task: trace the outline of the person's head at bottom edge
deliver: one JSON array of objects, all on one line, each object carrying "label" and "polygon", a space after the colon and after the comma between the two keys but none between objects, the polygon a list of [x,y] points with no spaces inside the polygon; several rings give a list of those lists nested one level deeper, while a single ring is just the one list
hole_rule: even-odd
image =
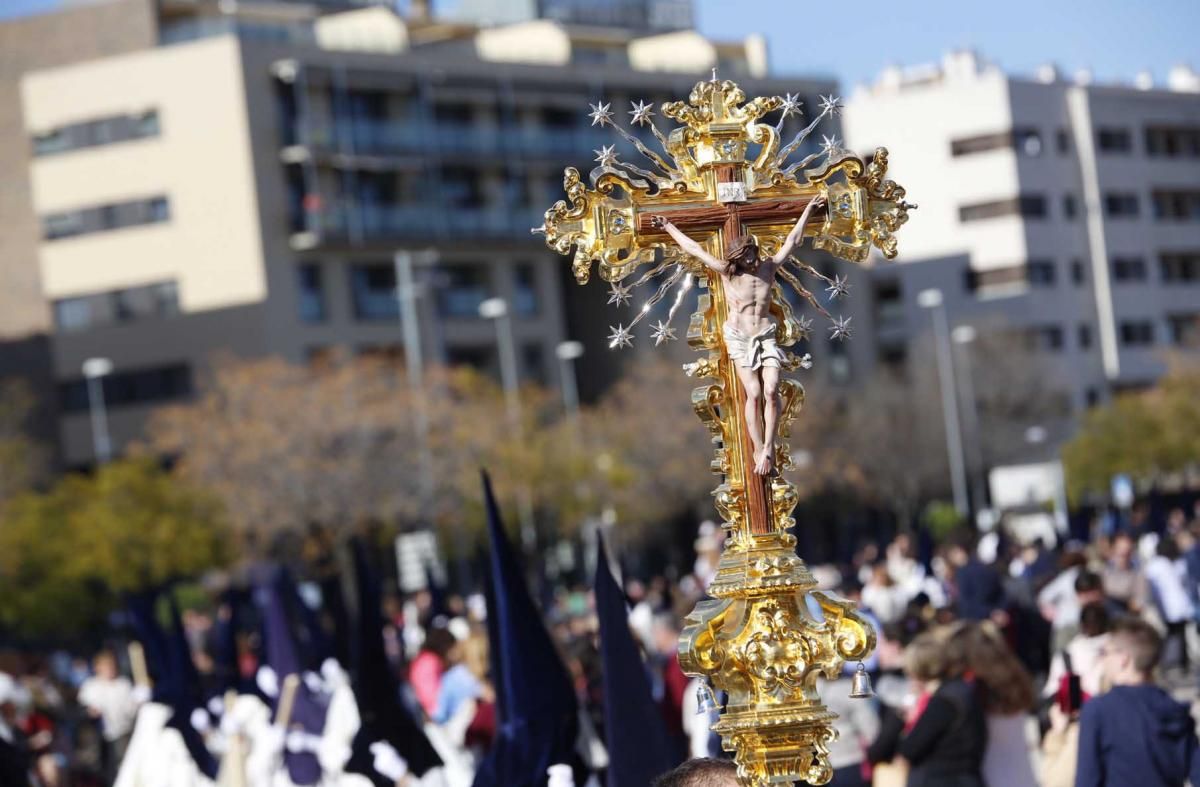
[{"label": "person's head at bottom edge", "polygon": [[708,758],[699,758],[687,761],[671,771],[658,777],[653,783],[652,787],[739,787],[736,765],[731,761]]}]

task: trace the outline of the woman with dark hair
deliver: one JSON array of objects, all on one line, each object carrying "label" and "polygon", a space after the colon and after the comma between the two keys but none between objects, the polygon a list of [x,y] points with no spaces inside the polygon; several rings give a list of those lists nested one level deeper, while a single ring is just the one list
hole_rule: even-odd
[{"label": "woman with dark hair", "polygon": [[905,669],[918,699],[910,710],[898,743],[894,743],[895,732],[886,724],[878,740],[870,747],[869,758],[876,763],[890,761],[896,754],[899,767],[908,769],[907,787],[983,787],[982,766],[987,737],[987,723],[976,687],[966,674],[966,648],[943,629],[920,634],[907,648],[905,654]]},{"label": "woman with dark hair", "polygon": [[987,741],[983,759],[983,781],[990,787],[1037,787],[1038,783],[1033,770],[1026,730],[1035,701],[1035,693],[1031,677],[1004,639],[1000,631],[989,620],[979,624],[965,624],[951,635],[953,640],[958,640],[963,651],[967,673],[972,679],[982,703],[987,725]]}]

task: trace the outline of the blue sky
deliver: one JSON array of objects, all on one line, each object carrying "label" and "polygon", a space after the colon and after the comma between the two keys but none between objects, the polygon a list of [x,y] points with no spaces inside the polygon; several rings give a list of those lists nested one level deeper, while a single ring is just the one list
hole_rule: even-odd
[{"label": "blue sky", "polygon": [[[890,62],[903,65],[934,61],[949,48],[973,47],[1012,73],[1029,73],[1042,62],[1056,61],[1068,74],[1087,66],[1100,81],[1131,80],[1138,70],[1149,69],[1161,83],[1174,63],[1187,62],[1200,69],[1200,0],[907,0],[859,0],[852,4],[805,0],[696,0],[699,30],[714,38],[737,38],[753,32],[766,32],[773,70],[781,74],[830,74],[840,79],[848,90],[854,83],[871,79]],[[45,11],[72,0],[0,0],[0,17]],[[434,7],[452,5],[452,0],[434,1]]]},{"label": "blue sky", "polygon": [[801,0],[754,0],[750,2],[699,0],[697,10],[699,29],[711,37],[738,37],[754,32],[766,33],[773,69],[780,74],[826,73],[838,77],[846,87],[871,79],[889,63],[904,65],[935,61],[946,49],[971,47],[1012,73],[1031,73],[1041,62],[1056,61],[1068,74],[1085,67],[1091,68],[1098,80],[1131,80],[1138,70],[1149,69],[1162,82],[1171,66],[1184,61],[1200,69],[1200,0],[918,0],[859,0],[853,3]]}]

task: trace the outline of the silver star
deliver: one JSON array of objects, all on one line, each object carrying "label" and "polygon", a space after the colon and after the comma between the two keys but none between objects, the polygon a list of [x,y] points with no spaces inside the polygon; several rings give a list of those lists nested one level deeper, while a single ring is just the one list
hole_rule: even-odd
[{"label": "silver star", "polygon": [[653,326],[652,337],[655,341],[655,347],[666,341],[676,340],[676,330],[661,320]]},{"label": "silver star", "polygon": [[821,148],[823,153],[827,156],[832,156],[841,151],[841,141],[836,135],[828,136],[823,135]]},{"label": "silver star", "polygon": [[635,125],[640,125],[651,122],[650,119],[654,114],[652,107],[653,105],[644,101],[631,102],[633,110],[628,113],[632,116],[631,122]]},{"label": "silver star", "polygon": [[799,99],[799,94],[794,94],[786,93],[781,106],[784,119],[792,114],[802,114],[802,109],[803,103]]},{"label": "silver star", "polygon": [[631,287],[625,286],[613,281],[610,286],[608,304],[616,304],[620,306],[628,305],[632,295]]},{"label": "silver star", "polygon": [[837,117],[843,108],[843,106],[839,97],[831,94],[827,96],[821,96],[820,105],[822,113]]},{"label": "silver star", "polygon": [[590,104],[592,111],[588,114],[592,121],[592,126],[599,125],[603,126],[612,123],[612,114],[610,110],[611,103],[599,103],[595,104]]},{"label": "silver star", "polygon": [[632,335],[629,329],[620,324],[616,326],[610,326],[609,347],[611,348],[632,347]]},{"label": "silver star", "polygon": [[596,161],[603,167],[608,167],[613,165],[617,159],[617,155],[615,151],[615,145],[607,145],[598,150],[593,151],[597,154]]},{"label": "silver star", "polygon": [[812,321],[809,317],[801,315],[798,320],[798,331],[800,339],[809,339],[811,335]]},{"label": "silver star", "polygon": [[831,336],[831,340],[842,340],[850,338],[852,329],[850,328],[851,317],[839,317],[833,319],[833,324],[830,328]]},{"label": "silver star", "polygon": [[825,289],[830,293],[830,300],[834,300],[847,294],[850,287],[847,281],[846,277],[835,275],[834,279],[832,284]]}]

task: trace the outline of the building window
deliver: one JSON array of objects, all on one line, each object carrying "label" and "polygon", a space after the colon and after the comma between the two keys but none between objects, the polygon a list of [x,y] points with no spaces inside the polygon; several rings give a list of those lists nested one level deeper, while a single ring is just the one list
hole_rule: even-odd
[{"label": "building window", "polygon": [[117,322],[137,321],[145,318],[172,316],[179,313],[178,291],[177,284],[173,281],[114,291],[111,295],[113,302],[113,314]]},{"label": "building window", "polygon": [[1170,336],[1170,340],[1175,346],[1200,347],[1200,312],[1183,314],[1171,314],[1167,316]]},{"label": "building window", "polygon": [[521,347],[522,367],[527,378],[543,385],[546,380],[543,347],[541,343],[526,343]]},{"label": "building window", "polygon": [[469,318],[478,317],[478,310],[483,301],[491,297],[492,289],[489,269],[483,264],[446,265],[442,270],[444,285],[439,289],[438,296],[439,311],[443,317]]},{"label": "building window", "polygon": [[1011,145],[1011,136],[1009,131],[960,139],[951,141],[951,154],[955,157],[1002,149],[1008,149]]},{"label": "building window", "polygon": [[1036,157],[1041,155],[1043,147],[1040,132],[1034,129],[1015,129],[1013,133],[1013,142],[1015,150],[1024,155],[1030,157]]},{"label": "building window", "polygon": [[1160,255],[1160,270],[1162,281],[1166,283],[1195,283],[1200,282],[1200,251],[1190,253],[1164,253]]},{"label": "building window", "polygon": [[1063,195],[1062,205],[1064,218],[1068,219],[1072,219],[1076,218],[1077,212],[1077,205],[1075,197],[1072,193]]},{"label": "building window", "polygon": [[55,300],[54,305],[54,316],[56,329],[60,332],[67,332],[83,330],[91,327],[94,323],[93,311],[94,305],[94,295]]},{"label": "building window", "polygon": [[152,110],[143,113],[115,116],[57,127],[47,132],[33,136],[33,156],[44,156],[91,147],[157,136],[160,132],[159,120],[157,110]]},{"label": "building window", "polygon": [[878,326],[882,328],[893,327],[903,322],[905,313],[905,306],[902,287],[898,279],[884,279],[876,282],[874,286],[874,296],[875,320]]},{"label": "building window", "polygon": [[520,263],[513,268],[514,284],[514,310],[516,314],[523,316],[532,316],[538,314],[538,301],[536,269],[532,263]]},{"label": "building window", "polygon": [[981,153],[996,150],[1012,149],[1026,156],[1037,156],[1041,154],[1043,146],[1040,134],[1036,129],[1023,128],[1008,131],[970,137],[951,141],[951,154],[955,157]]},{"label": "building window", "polygon": [[1155,218],[1159,220],[1186,221],[1200,221],[1200,191],[1166,190],[1158,190],[1153,193],[1152,199]]},{"label": "building window", "polygon": [[117,290],[94,293],[56,300],[53,305],[54,317],[56,329],[61,332],[72,332],[122,322],[134,322],[148,318],[173,316],[179,313],[178,289],[174,280]]},{"label": "building window", "polygon": [[43,234],[47,241],[141,225],[164,222],[169,219],[169,205],[166,197],[159,196],[150,198],[109,204],[51,214],[43,217]]},{"label": "building window", "polygon": [[1053,286],[1056,281],[1056,266],[1052,260],[1035,260],[1027,263],[1027,280],[1032,286],[1048,287]]},{"label": "building window", "polygon": [[[192,391],[191,369],[185,364],[174,364],[162,366],[119,371],[102,378],[102,389],[106,407],[113,408],[158,402],[182,398],[190,395]],[[66,412],[80,412],[89,410],[89,403],[86,379],[79,378],[61,383],[59,387],[62,410]]]},{"label": "building window", "polygon": [[1020,216],[1026,218],[1044,218],[1047,213],[1045,196],[1040,195],[1022,195],[1016,198],[960,206],[960,221],[965,223],[975,221],[1008,216]]},{"label": "building window", "polygon": [[831,381],[838,384],[843,384],[849,382],[851,374],[850,361],[846,342],[832,342],[827,345],[828,358],[827,365]]},{"label": "building window", "polygon": [[1139,203],[1137,195],[1132,193],[1109,193],[1104,195],[1105,214],[1112,218],[1131,218],[1139,215]]},{"label": "building window", "polygon": [[907,346],[902,342],[891,342],[880,344],[877,354],[879,364],[884,367],[893,375],[902,376],[907,372],[908,351]]},{"label": "building window", "polygon": [[1061,156],[1070,152],[1070,137],[1069,132],[1065,129],[1060,128],[1056,132],[1056,143],[1057,151]]},{"label": "building window", "polygon": [[969,292],[986,294],[989,290],[1009,289],[1015,286],[1023,286],[1029,282],[1029,273],[1026,265],[1012,265],[1004,267],[982,270],[968,269],[964,271],[965,279],[965,288]]},{"label": "building window", "polygon": [[1063,348],[1064,341],[1063,330],[1060,326],[1049,325],[1033,327],[1028,332],[1028,340],[1031,349],[1056,352]]},{"label": "building window", "polygon": [[354,315],[356,319],[365,321],[382,320],[396,320],[399,316],[399,308],[396,289],[395,269],[391,263],[354,264],[349,271]]},{"label": "building window", "polygon": [[1132,135],[1129,129],[1121,128],[1100,128],[1097,132],[1097,143],[1100,151],[1106,153],[1132,153]]},{"label": "building window", "polygon": [[460,208],[473,209],[482,207],[486,203],[481,185],[481,173],[474,168],[457,166],[442,167],[440,183],[443,195],[447,208]]},{"label": "building window", "polygon": [[1150,126],[1145,129],[1145,141],[1146,153],[1150,156],[1200,158],[1200,127],[1182,127]]},{"label": "building window", "polygon": [[1119,324],[1119,331],[1122,344],[1129,346],[1145,346],[1154,344],[1154,327],[1151,321],[1126,321]]},{"label": "building window", "polygon": [[1118,282],[1144,282],[1147,278],[1147,267],[1144,259],[1137,257],[1114,257],[1112,263],[1113,279]]},{"label": "building window", "polygon": [[326,317],[326,311],[321,268],[319,264],[309,263],[297,267],[298,305],[299,316],[302,321],[311,323],[324,321]]},{"label": "building window", "polygon": [[1082,285],[1085,281],[1085,268],[1082,260],[1078,259],[1074,259],[1071,263],[1071,270],[1073,282],[1078,285]]},{"label": "building window", "polygon": [[1077,327],[1077,336],[1080,349],[1090,349],[1092,342],[1092,333],[1091,326],[1087,324],[1079,324]]}]

